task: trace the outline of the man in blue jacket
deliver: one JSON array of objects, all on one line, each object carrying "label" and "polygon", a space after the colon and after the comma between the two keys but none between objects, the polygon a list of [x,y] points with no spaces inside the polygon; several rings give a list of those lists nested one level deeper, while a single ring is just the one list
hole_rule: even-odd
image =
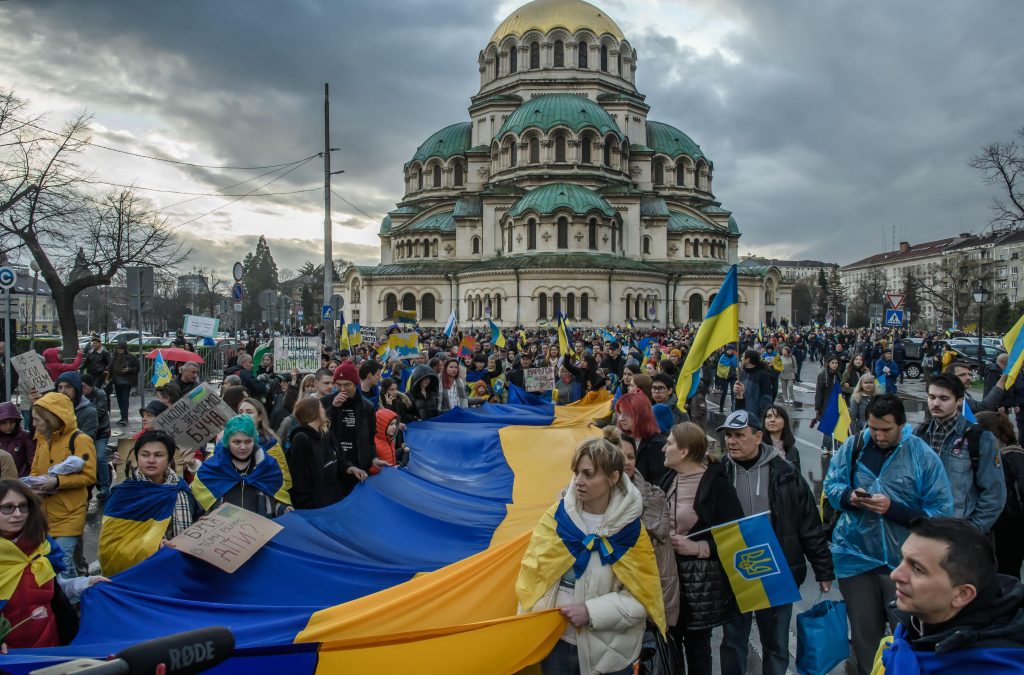
[{"label": "man in blue jacket", "polygon": [[901,371],[899,367],[893,358],[892,348],[885,347],[881,357],[874,362],[874,373],[876,378],[885,377],[885,393],[890,394],[895,394],[897,390],[897,384]]}]

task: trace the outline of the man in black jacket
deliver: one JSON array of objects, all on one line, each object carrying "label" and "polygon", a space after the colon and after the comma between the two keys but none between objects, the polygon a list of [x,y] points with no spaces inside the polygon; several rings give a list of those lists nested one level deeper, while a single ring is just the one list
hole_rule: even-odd
[{"label": "man in black jacket", "polygon": [[741,370],[738,380],[734,386],[735,404],[735,410],[745,410],[760,418],[766,409],[772,404],[773,378],[761,360],[760,351],[750,348],[744,352],[740,362]]},{"label": "man in black jacket", "polygon": [[355,365],[346,360],[333,373],[335,391],[320,399],[330,422],[329,438],[339,456],[344,456],[349,463],[365,471],[369,470],[376,454],[374,440],[376,427],[375,410],[363,397],[360,390],[360,379]]},{"label": "man in black jacket", "polygon": [[[821,592],[828,592],[835,577],[827,536],[821,522],[815,501],[807,483],[801,478],[796,470],[772,445],[763,443],[761,422],[756,416],[744,410],[737,410],[728,416],[718,431],[725,433],[727,454],[724,464],[726,475],[735,488],[746,517],[769,511],[773,528],[797,586],[801,585],[806,575],[805,555],[810,561]],[[761,638],[763,663],[762,672],[766,675],[785,675],[789,662],[788,635],[793,606],[788,604],[739,615],[724,626],[724,634],[720,652],[723,675],[741,675],[746,672],[749,637],[752,620],[756,620]]]},{"label": "man in black jacket", "polygon": [[616,341],[608,343],[608,352],[600,363],[600,368],[604,369],[607,375],[615,374],[617,381],[621,379],[626,360],[621,351],[621,345]]}]

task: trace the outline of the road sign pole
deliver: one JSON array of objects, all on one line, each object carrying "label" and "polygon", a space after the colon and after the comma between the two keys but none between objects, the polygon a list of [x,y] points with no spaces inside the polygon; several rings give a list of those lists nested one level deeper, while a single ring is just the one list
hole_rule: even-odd
[{"label": "road sign pole", "polygon": [[9,288],[4,290],[6,310],[5,317],[5,330],[4,335],[6,344],[4,353],[5,369],[5,392],[7,401],[11,400],[11,376],[10,351],[15,347],[10,338],[11,326],[10,320],[11,304],[11,289]]}]

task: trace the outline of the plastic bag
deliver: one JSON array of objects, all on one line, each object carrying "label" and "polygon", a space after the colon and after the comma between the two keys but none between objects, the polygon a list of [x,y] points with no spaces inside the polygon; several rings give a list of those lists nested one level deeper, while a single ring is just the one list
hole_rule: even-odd
[{"label": "plastic bag", "polygon": [[685,663],[682,655],[674,644],[666,639],[658,630],[648,627],[645,634],[640,656],[639,675],[672,675],[685,672]]},{"label": "plastic bag", "polygon": [[812,608],[797,615],[797,646],[796,669],[802,675],[825,675],[848,658],[850,653],[846,605],[844,601],[825,600],[816,603]]}]

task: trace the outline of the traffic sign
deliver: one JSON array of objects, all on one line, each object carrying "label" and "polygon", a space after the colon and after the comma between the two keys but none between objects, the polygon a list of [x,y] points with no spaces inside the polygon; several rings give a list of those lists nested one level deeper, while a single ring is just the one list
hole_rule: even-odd
[{"label": "traffic sign", "polygon": [[233,277],[236,282],[240,282],[244,275],[244,268],[240,262],[235,262],[233,268]]},{"label": "traffic sign", "polygon": [[302,322],[304,319],[304,311],[300,308],[297,313],[297,317],[298,321]]},{"label": "traffic sign", "polygon": [[0,288],[5,290],[13,288],[15,286],[17,279],[17,273],[11,267],[0,267]]},{"label": "traffic sign", "polygon": [[240,303],[244,295],[244,291],[243,287],[241,283],[235,283],[232,289],[232,297],[236,303]]},{"label": "traffic sign", "polygon": [[885,297],[888,302],[893,310],[901,310],[905,299],[905,294],[899,293],[887,293]]},{"label": "traffic sign", "polygon": [[235,312],[241,312],[242,310],[242,303],[238,302],[236,302],[233,307]]},{"label": "traffic sign", "polygon": [[330,305],[322,305],[322,320],[332,320],[334,313],[334,308]]},{"label": "traffic sign", "polygon": [[885,316],[885,326],[890,327],[902,327],[904,324],[904,310],[887,309]]},{"label": "traffic sign", "polygon": [[344,306],[344,298],[339,294],[333,294],[330,299],[330,306],[336,311],[341,310]]}]

